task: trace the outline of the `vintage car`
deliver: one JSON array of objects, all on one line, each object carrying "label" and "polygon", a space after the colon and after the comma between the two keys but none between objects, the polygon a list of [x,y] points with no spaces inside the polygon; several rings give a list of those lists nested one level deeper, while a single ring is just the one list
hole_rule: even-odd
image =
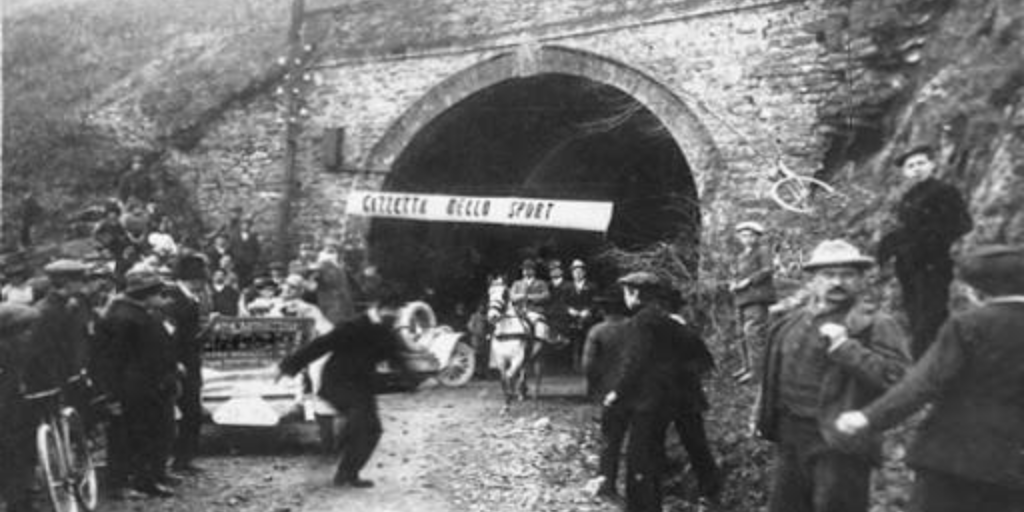
[{"label": "vintage car", "polygon": [[[276,380],[278,363],[286,356],[315,337],[317,330],[313,319],[292,317],[217,317],[212,320],[204,343],[202,404],[208,420],[217,425],[268,427],[295,421],[312,421],[315,416],[333,414],[331,408],[315,396],[315,390],[323,360],[315,362],[305,371],[293,378],[286,377]],[[414,302],[403,308],[397,326],[407,348],[404,355],[406,372],[386,365],[379,366],[377,388],[379,393],[413,390],[432,377],[443,386],[462,386],[472,378],[475,362],[474,351],[466,341],[467,335],[444,326],[437,326],[432,310],[423,302]]]}]

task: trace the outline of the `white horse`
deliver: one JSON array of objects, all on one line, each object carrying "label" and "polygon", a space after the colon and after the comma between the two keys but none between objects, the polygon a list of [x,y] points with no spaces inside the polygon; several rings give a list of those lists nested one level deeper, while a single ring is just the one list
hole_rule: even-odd
[{"label": "white horse", "polygon": [[536,399],[541,385],[543,372],[542,359],[546,346],[559,337],[552,335],[548,322],[542,314],[526,310],[513,304],[508,295],[508,287],[501,278],[492,282],[488,292],[489,299],[487,316],[488,322],[492,325],[490,366],[500,371],[506,410],[514,399],[523,400],[527,392],[527,372],[532,371],[534,379],[532,398]]}]

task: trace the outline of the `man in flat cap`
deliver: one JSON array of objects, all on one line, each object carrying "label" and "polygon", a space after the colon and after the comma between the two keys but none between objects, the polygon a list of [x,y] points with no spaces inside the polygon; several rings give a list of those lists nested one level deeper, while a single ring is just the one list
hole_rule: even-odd
[{"label": "man in flat cap", "polygon": [[572,280],[564,298],[567,313],[570,320],[570,334],[573,340],[574,368],[582,369],[582,355],[585,336],[588,331],[596,322],[595,306],[594,302],[597,292],[596,285],[588,279],[586,265],[581,259],[574,259],[569,267],[572,274]]},{"label": "man in flat cap", "polygon": [[865,273],[875,262],[844,240],[825,240],[814,249],[803,269],[813,274],[809,286],[812,294],[807,304],[784,315],[768,332],[761,392],[756,411],[756,428],[764,438],[775,443],[775,468],[767,512],[867,512],[871,469],[881,461],[881,439],[876,436],[848,439],[838,434],[834,425],[835,417],[842,411],[863,406],[901,378],[909,361],[905,348],[905,337],[894,319],[859,300],[865,288]]},{"label": "man in flat cap", "polygon": [[929,417],[919,430],[905,460],[916,471],[911,500],[911,512],[947,512],[966,511],[1011,512],[1024,510],[1024,345],[1020,336],[1024,331],[1024,246],[995,245],[977,249],[959,260],[957,270],[959,279],[974,289],[982,300],[980,306],[953,316],[941,328],[937,339],[901,382],[871,404],[839,416],[836,426],[842,433],[861,436],[867,430],[879,432],[894,426],[928,402],[933,402]]},{"label": "man in flat cap", "polygon": [[[669,286],[651,271],[632,272],[620,279],[625,305],[636,313],[629,321],[622,361],[604,400],[606,418],[622,417],[605,424],[625,423],[630,439],[627,449],[626,488],[626,510],[632,512],[661,511],[665,436],[670,424],[684,415],[703,410],[706,404],[699,377],[690,369],[709,354],[698,335],[682,323],[672,318],[666,308]],[[695,463],[700,483],[701,509],[716,499],[719,488],[713,460],[710,467]],[[615,495],[615,472],[613,458],[618,457],[617,449],[609,442],[601,457],[602,472],[606,478],[601,493]],[[706,439],[701,450],[687,439],[683,439],[692,457],[707,452]],[[622,439],[622,432],[609,435],[609,440]]]},{"label": "man in flat cap", "polygon": [[733,262],[733,277],[729,289],[733,294],[740,334],[739,346],[740,366],[733,375],[741,384],[750,381],[753,377],[753,372],[759,362],[763,344],[764,331],[768,317],[768,308],[775,300],[775,291],[773,283],[773,259],[769,248],[760,242],[766,229],[760,222],[748,221],[736,224],[735,233],[740,249]]},{"label": "man in flat cap", "polygon": [[40,317],[37,309],[21,304],[0,304],[0,462],[0,494],[9,512],[25,512],[33,510],[31,490],[35,474],[35,447],[34,432],[38,419],[22,396],[26,392],[25,371],[38,360],[44,360],[49,356],[38,346],[32,343],[31,334]]},{"label": "man in flat cap", "polygon": [[30,368],[26,377],[30,390],[37,391],[62,386],[71,377],[84,369],[87,363],[89,325],[92,313],[88,302],[84,295],[91,267],[82,261],[63,259],[48,263],[43,270],[51,284],[46,296],[35,305],[40,312],[40,322],[34,333],[33,342],[51,356]]},{"label": "man in flat cap", "polygon": [[105,315],[97,325],[95,347],[92,359],[92,374],[98,386],[106,393],[122,412],[111,419],[108,433],[109,485],[114,495],[123,494],[127,487],[152,496],[166,497],[174,494],[166,485],[168,478],[166,471],[174,433],[174,397],[178,389],[175,344],[160,312],[169,302],[164,281],[152,269],[140,268],[127,272],[125,292],[113,300]]},{"label": "man in flat cap", "polygon": [[168,304],[165,311],[175,326],[173,335],[177,360],[184,370],[181,393],[177,403],[182,415],[174,445],[172,470],[183,472],[196,472],[200,469],[193,464],[198,448],[202,414],[200,394],[202,386],[201,359],[203,339],[200,334],[209,319],[212,308],[211,294],[208,285],[207,263],[205,257],[197,253],[185,253],[178,258],[173,271],[175,282],[167,288]]},{"label": "man in flat cap", "polygon": [[948,316],[949,287],[953,279],[953,261],[949,250],[957,240],[972,229],[973,223],[963,196],[957,188],[935,177],[936,165],[933,148],[927,146],[916,146],[895,160],[910,187],[900,200],[896,208],[897,227],[883,237],[877,250],[879,264],[884,265],[891,259],[895,259],[895,273],[901,288],[903,307],[910,323],[911,353],[915,359],[921,356],[934,339],[940,326]]}]

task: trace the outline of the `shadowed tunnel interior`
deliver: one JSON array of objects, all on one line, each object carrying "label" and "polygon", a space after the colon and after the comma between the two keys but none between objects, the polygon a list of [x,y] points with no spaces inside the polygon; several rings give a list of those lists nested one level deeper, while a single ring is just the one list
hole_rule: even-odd
[{"label": "shadowed tunnel interior", "polygon": [[[472,308],[484,293],[487,274],[498,271],[514,277],[523,257],[560,258],[566,266],[573,257],[591,261],[610,246],[636,251],[662,240],[695,245],[699,239],[700,211],[694,183],[687,161],[667,129],[650,111],[621,90],[576,76],[549,74],[506,81],[474,94],[436,118],[416,136],[397,159],[383,187],[387,191],[489,196],[513,196],[606,201],[614,201],[614,214],[607,233],[453,223],[374,219],[369,232],[369,253],[384,274],[420,294],[432,292],[431,303],[444,318],[460,301]],[[615,269],[592,265],[590,274],[604,284],[613,277]]]}]

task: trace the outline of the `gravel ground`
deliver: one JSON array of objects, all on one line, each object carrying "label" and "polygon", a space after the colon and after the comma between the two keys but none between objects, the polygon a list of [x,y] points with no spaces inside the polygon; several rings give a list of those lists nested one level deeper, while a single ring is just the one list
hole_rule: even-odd
[{"label": "gravel ground", "polygon": [[[377,482],[373,489],[338,489],[329,484],[336,460],[319,453],[315,428],[308,424],[270,430],[231,429],[208,427],[204,430],[202,466],[207,470],[201,475],[188,477],[174,498],[103,502],[101,510],[114,512],[143,511],[166,512],[203,511],[263,512],[335,511],[384,512],[493,512],[548,511],[613,512],[616,507],[592,498],[585,488],[597,470],[598,408],[582,400],[583,386],[579,377],[564,376],[546,379],[540,401],[516,403],[508,413],[502,413],[503,402],[497,381],[474,382],[460,389],[431,388],[414,393],[381,396],[385,435],[363,475]],[[708,415],[709,439],[726,475],[726,488],[719,512],[755,512],[764,504],[770,472],[770,445],[744,435],[754,386],[737,386],[727,379],[713,379],[708,390],[714,407]],[[909,474],[900,460],[906,430],[890,437],[886,466],[874,476],[872,512],[899,512],[905,503]],[[687,469],[685,454],[670,431],[668,438],[669,476],[666,486],[666,512],[693,511],[694,479]]]}]

